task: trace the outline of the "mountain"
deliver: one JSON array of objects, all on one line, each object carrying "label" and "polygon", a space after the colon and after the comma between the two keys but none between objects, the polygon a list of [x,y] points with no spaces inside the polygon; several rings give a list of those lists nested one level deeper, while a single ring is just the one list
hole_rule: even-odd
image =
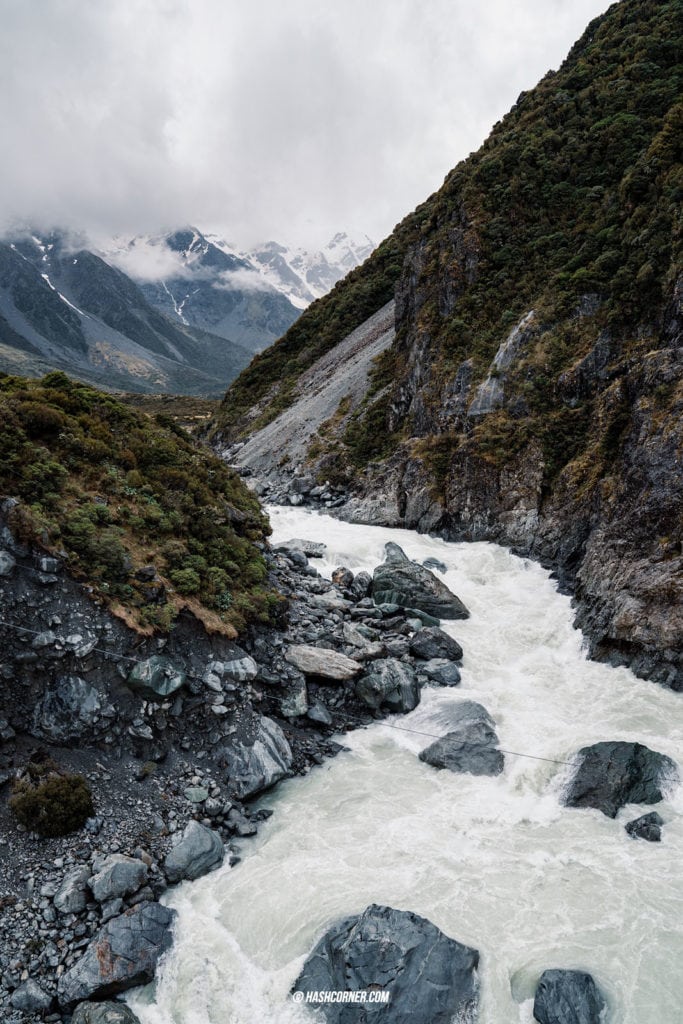
[{"label": "mountain", "polygon": [[263,277],[247,258],[233,251],[225,243],[217,244],[195,228],[187,227],[153,239],[137,238],[106,257],[126,263],[132,250],[147,248],[158,253],[168,264],[167,271],[151,280],[138,277],[138,286],[148,302],[157,309],[182,325],[196,327],[232,341],[254,352],[266,347],[283,334],[299,316],[300,309]]},{"label": "mountain", "polygon": [[211,429],[214,446],[256,475],[256,487],[274,497],[287,497],[294,476],[297,495],[327,481],[326,497],[348,519],[437,531],[452,539],[493,540],[553,567],[564,586],[572,590],[591,654],[683,690],[681,587],[681,452],[683,445],[681,198],[683,193],[680,2],[623,0],[589,25],[560,68],[519,98],[480,149],[449,173],[441,189],[404,220],[364,263],[308,310],[275,346],[257,356],[230,388]]},{"label": "mountain", "polygon": [[89,382],[133,391],[217,395],[249,361],[249,353],[240,346],[202,330],[169,320],[149,303],[133,280],[91,251],[71,245],[62,234],[54,233],[44,238],[29,234],[0,244],[0,367],[6,372],[36,376],[56,367]]},{"label": "mountain", "polygon": [[341,232],[335,235],[323,249],[314,252],[301,248],[288,248],[272,240],[250,251],[246,256],[250,263],[258,269],[263,279],[285,295],[294,306],[303,309],[316,299],[326,294],[351,270],[365,261],[376,246],[366,235],[361,241],[355,241],[347,233]]},{"label": "mountain", "polygon": [[[204,234],[194,227],[188,227],[155,237],[141,236],[130,241],[120,242],[102,253],[103,257],[127,272],[135,279],[149,303],[171,318],[233,340],[254,352],[263,350],[284,333],[311,302],[325,294],[351,269],[365,260],[375,246],[367,237],[357,243],[344,233],[338,233],[320,252],[290,247],[271,241],[246,252],[212,234]],[[145,253],[152,269],[145,266]]]}]

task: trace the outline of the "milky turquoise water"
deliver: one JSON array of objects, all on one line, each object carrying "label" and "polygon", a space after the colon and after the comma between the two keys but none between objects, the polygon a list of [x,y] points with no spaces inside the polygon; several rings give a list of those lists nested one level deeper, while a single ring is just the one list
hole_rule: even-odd
[{"label": "milky turquoise water", "polygon": [[372,901],[425,915],[451,937],[480,949],[481,1024],[529,1024],[533,996],[540,972],[553,966],[590,970],[608,999],[610,1024],[674,1024],[683,1018],[683,798],[680,787],[656,808],[666,821],[660,845],[631,840],[623,823],[651,808],[627,807],[612,821],[597,811],[562,808],[558,798],[569,767],[507,754],[504,774],[494,779],[440,772],[419,761],[416,754],[432,740],[391,726],[439,735],[448,731],[449,711],[461,698],[480,701],[494,717],[502,748],[567,761],[583,745],[606,739],[640,741],[683,764],[683,698],[620,670],[586,660],[581,634],[573,629],[570,603],[540,567],[492,544],[452,544],[406,531],[352,525],[296,509],[272,509],[274,540],[303,537],[328,543],[328,558],[315,563],[327,576],[339,564],[370,571],[383,560],[383,543],[394,539],[414,559],[436,556],[449,566],[445,580],[472,611],[470,620],[443,625],[465,648],[462,684],[456,689],[427,689],[414,713],[343,736],[348,751],[302,778],[288,780],[261,800],[275,812],[254,840],[243,842],[243,863],[174,889],[165,900],[179,911],[175,942],[155,985],[135,993],[128,999],[145,1024],[303,1024],[316,1016],[288,1000],[288,992],[309,950],[334,919],[362,911]]}]

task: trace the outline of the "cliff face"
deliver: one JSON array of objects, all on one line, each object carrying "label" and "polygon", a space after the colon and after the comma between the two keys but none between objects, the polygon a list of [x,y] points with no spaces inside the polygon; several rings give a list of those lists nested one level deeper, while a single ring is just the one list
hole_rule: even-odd
[{"label": "cliff face", "polygon": [[[229,392],[216,424],[216,438],[232,440],[282,416],[305,415],[305,401],[296,390],[297,370],[339,345],[339,324],[352,328],[368,316],[368,296],[400,266],[395,279],[395,342],[374,362],[364,399],[339,410],[310,441],[307,459],[270,468],[271,495],[285,493],[288,472],[328,481],[346,494],[342,516],[442,532],[452,538],[496,540],[550,564],[576,595],[578,624],[586,631],[593,656],[630,664],[638,673],[682,690],[680,474],[683,398],[680,350],[683,288],[680,218],[681,171],[680,24],[678,4],[624,0],[590,25],[561,68],[520,99],[480,150],[450,173],[442,189],[399,227],[367,264],[312,308],[270,352],[268,366],[282,360],[282,381],[260,381],[255,363]],[[349,307],[359,312],[356,324],[339,316]],[[249,467],[248,446],[236,460]]]}]

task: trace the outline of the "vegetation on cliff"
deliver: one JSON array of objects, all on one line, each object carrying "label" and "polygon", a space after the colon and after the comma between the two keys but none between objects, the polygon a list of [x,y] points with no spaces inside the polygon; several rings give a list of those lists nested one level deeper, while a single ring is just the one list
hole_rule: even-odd
[{"label": "vegetation on cliff", "polygon": [[[547,482],[589,444],[593,411],[586,396],[561,397],[556,381],[588,353],[600,331],[612,338],[612,357],[627,359],[647,350],[646,329],[658,329],[681,267],[682,134],[680,0],[623,0],[591,23],[558,71],[549,73],[534,90],[524,94],[479,150],[452,170],[440,191],[405,219],[366,262],[309,309],[278,343],[260,355],[232,385],[213,423],[216,436],[232,441],[265,425],[290,403],[300,373],[397,292],[397,342],[377,368],[368,400],[345,426],[342,439],[316,439],[315,452],[327,451],[349,478],[370,458],[384,458],[403,439],[437,433],[452,452],[467,443],[489,460],[506,462],[534,437],[544,452]],[[485,378],[496,351],[512,327],[532,308],[539,328],[505,389],[519,400],[476,422],[439,418],[445,388],[468,360],[472,387]],[[606,447],[613,449],[624,416],[615,408],[615,421],[596,429],[612,438]],[[410,356],[418,347],[427,370],[417,379]],[[413,404],[416,389],[422,389],[419,413]]]},{"label": "vegetation on cliff", "polygon": [[258,546],[270,530],[257,502],[235,473],[195,443],[172,418],[161,414],[151,417],[134,411],[112,397],[54,371],[38,382],[0,374],[0,495],[18,500],[9,513],[10,525],[18,536],[66,559],[67,568],[135,627],[169,629],[181,608],[188,608],[211,629],[227,632],[243,628],[249,620],[267,617],[273,598],[266,586],[266,566]]}]

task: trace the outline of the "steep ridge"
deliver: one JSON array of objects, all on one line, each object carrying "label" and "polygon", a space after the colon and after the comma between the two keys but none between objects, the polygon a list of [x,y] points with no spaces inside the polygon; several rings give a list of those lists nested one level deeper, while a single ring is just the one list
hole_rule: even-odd
[{"label": "steep ridge", "polygon": [[54,233],[44,240],[36,236],[25,236],[8,243],[0,242],[0,365],[4,371],[37,376],[51,369],[62,369],[82,379],[109,387],[148,392],[173,391],[186,394],[215,395],[249,362],[249,352],[232,342],[183,323],[175,323],[154,308],[131,279],[88,249],[74,249],[61,235]]},{"label": "steep ridge", "polygon": [[[680,350],[683,290],[681,255],[681,4],[625,0],[591,23],[560,69],[521,97],[478,152],[454,168],[440,191],[408,217],[363,265],[307,311],[277,344],[255,359],[229,390],[213,426],[214,444],[224,446],[264,428],[299,399],[289,418],[307,415],[298,384],[307,369],[395,297],[395,342],[374,363],[365,397],[350,410],[340,405],[331,430],[320,430],[310,439],[306,459],[269,466],[285,488],[287,475],[306,475],[344,489],[347,499],[339,514],[355,520],[415,527],[459,539],[494,539],[553,566],[577,599],[578,623],[589,638],[591,656],[630,665],[637,673],[683,690],[680,515],[683,390]],[[238,460],[249,469],[248,446]]]}]

